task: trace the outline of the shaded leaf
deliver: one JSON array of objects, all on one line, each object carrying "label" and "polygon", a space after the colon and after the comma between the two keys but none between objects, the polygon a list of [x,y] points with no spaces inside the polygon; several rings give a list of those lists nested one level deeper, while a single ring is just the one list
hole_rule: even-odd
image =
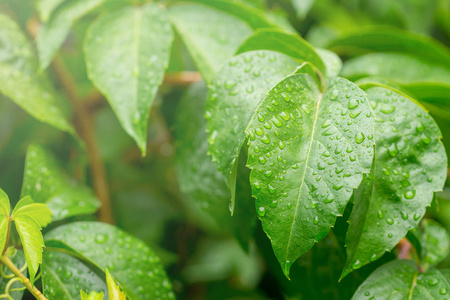
[{"label": "shaded leaf", "polygon": [[432,220],[428,219],[423,221],[422,225],[423,227],[422,239],[422,243],[425,253],[423,259],[424,267],[432,266],[436,265],[445,259],[448,255],[450,251],[449,247],[450,245],[450,239],[449,235],[444,227],[438,223]]},{"label": "shaded leaf", "polygon": [[59,166],[55,158],[49,151],[38,145],[31,145],[28,149],[26,158],[23,184],[21,193],[22,197],[29,195],[36,203],[46,203],[53,213],[53,221],[60,220],[71,216],[94,213],[99,207],[100,203],[94,194],[92,190],[85,185],[76,183],[65,174]]},{"label": "shaded leaf", "polygon": [[245,130],[254,113],[254,111],[263,99],[267,91],[283,78],[296,70],[299,64],[288,56],[272,51],[261,50],[243,53],[229,60],[222,70],[217,73],[211,85],[205,108],[205,116],[207,120],[207,129],[209,133],[209,152],[218,167],[219,171],[223,173],[228,180],[228,184],[232,192],[232,200],[234,196],[233,191],[235,184],[235,165],[241,148],[245,140]]},{"label": "shaded leaf", "polygon": [[43,77],[36,74],[36,63],[32,48],[25,36],[21,31],[16,23],[6,15],[0,14],[0,26],[2,29],[0,32],[0,92],[8,97],[33,117],[60,130],[74,134],[74,129],[60,109],[56,102],[53,92]]},{"label": "shaded leaf", "polygon": [[347,236],[347,264],[343,272],[343,277],[354,269],[359,268],[382,256],[385,251],[389,251],[406,235],[409,230],[416,228],[433,198],[433,192],[441,190],[445,182],[447,159],[444,148],[440,140],[441,136],[439,129],[434,121],[421,106],[400,92],[384,86],[372,86],[368,85],[365,89],[375,115],[375,135],[376,143],[375,158],[370,175],[363,182],[355,195],[355,206],[349,220],[350,225]]},{"label": "shaded leaf", "polygon": [[76,0],[74,1],[65,1],[57,10],[53,12],[50,19],[46,14],[49,12],[45,11],[45,16],[46,20],[40,27],[36,39],[36,44],[39,56],[39,66],[40,70],[47,68],[56,52],[57,52],[66,39],[72,26],[77,20],[96,8],[104,2],[104,0]]},{"label": "shaded leaf", "polygon": [[251,27],[244,21],[235,16],[206,5],[193,3],[180,3],[169,8],[169,14],[172,22],[183,40],[205,81],[210,82],[217,71],[219,71],[224,62],[234,54],[238,47],[253,31]]},{"label": "shaded leaf", "polygon": [[171,284],[167,278],[159,259],[150,248],[149,248],[141,241],[129,235],[123,231],[111,225],[97,222],[76,222],[58,227],[48,232],[45,237],[46,242],[48,247],[55,248],[62,248],[82,258],[96,266],[102,270],[108,269],[120,285],[124,292],[132,299],[153,299],[157,298],[166,299],[174,299],[174,294],[171,290]]},{"label": "shaded leaf", "polygon": [[289,277],[289,270],[294,261],[325,236],[334,224],[337,216],[341,216],[354,188],[358,187],[365,173],[369,172],[373,157],[373,118],[369,103],[363,91],[354,84],[344,79],[335,79],[322,95],[317,86],[308,75],[300,74],[285,78],[269,91],[268,95],[257,109],[246,131],[249,136],[249,155],[248,164],[252,171],[250,179],[253,189],[253,195],[256,199],[257,212],[262,222],[263,228],[272,242],[272,246],[286,276]]},{"label": "shaded leaf", "polygon": [[367,299],[371,298],[376,299],[409,299],[413,300],[426,299],[443,299],[450,289],[450,285],[443,275],[438,270],[432,269],[424,273],[419,273],[416,265],[411,260],[395,260],[382,266],[373,272],[359,288],[355,293],[352,299]]},{"label": "shaded leaf", "polygon": [[84,43],[84,49],[89,77],[99,90],[104,94],[117,116],[123,128],[137,143],[144,155],[146,151],[147,129],[147,121],[150,109],[164,75],[164,70],[167,69],[173,35],[166,11],[156,4],[148,3],[139,7],[126,7],[113,11],[102,16],[92,23],[87,33]]},{"label": "shaded leaf", "polygon": [[[23,275],[27,277],[27,271],[25,263],[26,263],[25,258],[23,251],[16,250],[11,246],[5,253],[11,260],[16,267],[21,270]],[[26,288],[20,281],[16,281],[9,286],[10,290],[10,296],[15,300],[22,300],[24,292]],[[0,289],[1,293],[4,293],[11,278],[6,278],[0,275]],[[3,263],[0,267],[3,268],[3,274],[10,276],[15,276]]]},{"label": "shaded leaf", "polygon": [[0,251],[3,251],[5,247],[7,242],[7,238],[9,227],[10,219],[9,221],[10,211],[10,204],[9,199],[6,193],[1,189],[0,190]]},{"label": "shaded leaf", "polygon": [[[42,276],[43,294],[49,299],[69,300],[76,299],[80,299],[80,290],[95,291],[99,292],[102,296],[100,299],[103,299],[103,293],[108,289],[104,281],[98,275],[77,259],[67,254],[45,250],[42,265]],[[89,299],[96,299],[95,297],[93,298],[86,298]]]},{"label": "shaded leaf", "polygon": [[291,0],[292,4],[294,7],[297,13],[297,16],[302,19],[306,17],[315,1],[316,0]]},{"label": "shaded leaf", "polygon": [[108,270],[107,268],[106,270],[106,277],[107,287],[108,285],[109,298],[112,300],[126,300],[126,298],[125,294],[121,291],[119,287],[115,282]]}]

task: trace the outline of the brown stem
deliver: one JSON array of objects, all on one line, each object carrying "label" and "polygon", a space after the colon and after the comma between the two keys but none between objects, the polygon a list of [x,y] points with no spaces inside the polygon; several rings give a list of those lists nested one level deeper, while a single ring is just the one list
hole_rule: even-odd
[{"label": "brown stem", "polygon": [[30,280],[20,272],[20,271],[8,257],[2,254],[1,258],[1,262],[16,276],[20,278],[23,284],[33,295],[36,299],[41,300],[48,300],[35,286],[31,284]]}]

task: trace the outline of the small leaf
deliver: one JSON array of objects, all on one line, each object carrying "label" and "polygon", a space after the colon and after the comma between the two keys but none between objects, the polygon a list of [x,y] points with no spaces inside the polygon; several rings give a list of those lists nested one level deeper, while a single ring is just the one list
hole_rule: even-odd
[{"label": "small leaf", "polygon": [[255,110],[264,98],[267,91],[283,78],[298,69],[299,63],[284,54],[265,50],[261,50],[243,53],[229,60],[222,70],[217,73],[211,84],[207,101],[205,105],[205,116],[207,120],[207,129],[209,133],[209,152],[219,169],[228,180],[229,186],[232,190],[236,183],[232,180],[236,174],[232,172],[245,139],[245,129],[254,114]]},{"label": "small leaf", "polygon": [[383,86],[372,86],[365,89],[375,115],[375,135],[376,143],[375,158],[370,175],[363,182],[355,194],[355,204],[349,220],[349,227],[347,235],[347,264],[343,272],[342,278],[353,269],[359,268],[381,257],[386,251],[390,251],[410,230],[416,228],[433,198],[433,192],[441,190],[445,182],[447,171],[447,159],[444,148],[440,140],[441,136],[439,129],[434,121],[423,108],[418,105],[411,99],[394,89]]},{"label": "small leaf", "polygon": [[252,28],[244,21],[235,16],[206,5],[193,3],[181,3],[170,7],[169,12],[170,18],[180,36],[185,44],[203,77],[207,83],[211,81],[215,73],[219,71],[225,61],[229,59],[236,51],[239,46],[252,32]]},{"label": "small leaf", "polygon": [[80,292],[81,296],[81,300],[103,300],[103,293],[92,292],[88,295],[83,291],[81,290]]},{"label": "small leaf", "polygon": [[33,117],[58,129],[75,135],[74,129],[60,109],[58,105],[53,91],[47,81],[41,76],[36,75],[36,60],[31,46],[17,24],[6,15],[0,13],[0,26],[2,29],[0,32],[0,92],[8,97]]},{"label": "small leaf", "polygon": [[40,71],[47,68],[56,52],[57,52],[66,39],[69,32],[75,22],[82,17],[102,4],[105,0],[77,0],[73,1],[67,1],[64,3],[52,14],[50,19],[46,21],[40,26],[36,39],[37,48],[39,56]]},{"label": "small leaf", "polygon": [[[79,297],[80,290],[95,291],[99,291],[98,295],[102,295],[101,299],[103,299],[103,294],[107,289],[105,282],[97,274],[75,257],[59,252],[44,250],[42,269],[42,276],[43,294],[49,299],[67,300],[78,299]],[[95,297],[87,299],[96,299]]]},{"label": "small leaf", "polygon": [[38,145],[30,145],[27,151],[23,184],[21,193],[22,197],[29,195],[36,203],[46,203],[48,207],[53,213],[53,221],[60,220],[71,216],[94,213],[100,205],[100,201],[96,197],[92,190],[83,184],[75,183],[59,166],[55,158],[49,151]]},{"label": "small leaf", "polygon": [[248,165],[252,170],[250,179],[258,213],[265,231],[272,242],[272,246],[285,275],[289,278],[289,270],[294,261],[325,236],[334,224],[337,216],[341,216],[354,188],[358,187],[365,173],[369,173],[373,157],[373,118],[370,106],[363,91],[354,84],[342,78],[335,79],[322,95],[315,83],[306,73],[287,77],[270,90],[267,96],[257,109],[246,131],[249,137],[249,154]]},{"label": "small leaf", "polygon": [[102,16],[92,23],[86,35],[84,43],[84,49],[89,77],[95,85],[106,97],[126,132],[135,140],[144,155],[146,151],[147,129],[147,121],[150,109],[164,76],[164,71],[168,66],[170,47],[174,36],[166,12],[162,7],[152,3],[148,3],[139,7],[125,7],[108,13]]},{"label": "small leaf", "polygon": [[[103,270],[108,269],[120,285],[124,292],[133,300],[149,299],[175,299],[174,293],[171,290],[171,284],[166,275],[158,257],[141,241],[131,236],[119,229],[111,225],[97,222],[75,222],[58,227],[48,232],[45,237],[48,247],[57,248],[61,248],[75,255],[84,259],[90,263]],[[135,274],[143,274],[138,276]]]},{"label": "small leaf", "polygon": [[1,189],[0,190],[0,214],[7,216],[9,216],[10,212],[10,203],[8,195]]},{"label": "small leaf", "polygon": [[109,272],[107,268],[105,272],[106,274],[106,281],[107,283],[110,300],[126,300],[126,295],[121,291],[119,286],[116,283]]},{"label": "small leaf", "polygon": [[384,265],[377,269],[363,282],[355,293],[352,299],[356,300],[363,299],[408,299],[415,300],[428,299],[433,300],[444,299],[450,290],[450,286],[447,280],[438,270],[432,269],[424,273],[419,273],[416,265],[411,260],[395,260]]},{"label": "small leaf", "polygon": [[326,69],[323,61],[316,51],[311,45],[296,34],[289,34],[276,29],[260,29],[247,39],[239,48],[237,53],[241,53],[256,50],[270,50],[279,52],[285,54],[301,61],[309,62],[319,69],[326,76]]},{"label": "small leaf", "polygon": [[432,266],[436,265],[445,259],[448,255],[450,251],[449,247],[450,245],[450,239],[449,235],[444,227],[438,223],[432,220],[428,219],[423,221],[422,225],[423,227],[422,239],[422,243],[425,253],[423,260],[424,267]]}]

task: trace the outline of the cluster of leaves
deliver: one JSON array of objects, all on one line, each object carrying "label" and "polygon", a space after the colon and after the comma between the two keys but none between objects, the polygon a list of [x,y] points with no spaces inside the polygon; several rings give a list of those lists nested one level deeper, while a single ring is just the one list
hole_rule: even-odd
[{"label": "cluster of leaves", "polygon": [[[52,64],[57,71],[61,60],[60,53],[76,31],[79,43],[74,47],[81,57],[75,63],[83,65],[79,82],[97,89],[108,102],[122,129],[136,143],[143,156],[152,151],[146,142],[153,133],[154,116],[148,119],[154,103],[162,112],[166,123],[173,124],[176,149],[175,166],[183,199],[177,205],[193,215],[188,221],[200,216],[199,228],[232,235],[251,257],[254,241],[278,285],[276,295],[317,298],[332,294],[334,298],[348,298],[355,290],[354,299],[399,297],[441,299],[450,292],[449,271],[434,268],[448,255],[449,240],[445,229],[430,219],[422,220],[436,193],[443,189],[447,175],[447,157],[439,125],[450,123],[450,50],[432,38],[399,29],[364,28],[354,33],[348,31],[357,23],[334,1],[280,1],[279,5],[296,9],[293,17],[269,9],[263,0],[199,0],[162,2],[114,0],[38,0],[35,8],[39,17],[27,22],[28,27],[41,22],[35,40],[37,54],[17,21],[8,14],[0,14],[0,91],[34,118],[68,135],[54,138],[67,140],[69,151],[82,152],[86,150],[71,121],[69,104],[62,101],[52,73],[45,70]],[[115,299],[174,299],[174,293],[159,257],[143,242],[114,226],[92,221],[81,216],[96,212],[101,205],[94,192],[71,170],[63,170],[54,154],[45,147],[28,142],[21,196],[12,213],[6,193],[1,198],[0,243],[5,251],[10,239],[15,247],[22,246],[32,285],[41,263],[43,294],[50,299],[102,299],[104,293]],[[117,160],[128,141],[109,113],[98,138],[103,146],[102,158],[109,161],[115,182],[125,185],[146,179],[149,173]],[[366,14],[375,6],[387,10],[367,16],[367,23],[379,24],[393,12],[402,18],[406,29],[418,31],[417,21],[428,20],[426,34],[433,24],[431,12],[414,5],[414,18],[408,13],[407,5],[354,1],[352,8]],[[166,70],[198,70],[203,80],[190,86],[177,105],[177,113],[157,100],[172,97],[177,92],[161,90]],[[257,257],[253,262],[227,241],[223,245],[232,262],[242,256],[256,274],[243,274],[243,264],[236,263],[243,285],[254,288],[263,272]],[[295,286],[302,274],[323,278],[319,265],[330,270],[330,287],[312,296],[305,285]],[[288,21],[289,17],[303,23],[313,16],[319,20],[308,33],[308,43]],[[192,267],[185,270],[190,282],[210,280],[215,276]],[[390,252],[398,246],[402,258],[403,245],[413,245],[412,260],[392,260]],[[125,198],[147,198],[147,191],[122,189]],[[352,283],[341,293],[329,292],[339,280]],[[445,13],[435,16],[443,33],[449,28]],[[210,265],[207,253],[200,256],[200,264]],[[53,221],[52,228],[42,236],[41,229]],[[145,218],[138,230],[147,231],[148,222]],[[19,234],[18,240],[11,229],[12,220]],[[340,18],[347,19],[342,25],[331,26]],[[156,246],[155,250],[165,261],[164,252]],[[10,256],[16,265],[23,256]],[[425,7],[437,9],[441,4],[437,2]],[[73,168],[85,164],[81,156]],[[171,198],[177,198],[179,193],[170,189]],[[82,84],[78,84],[76,93],[83,93]],[[343,243],[346,247],[346,259],[342,256]],[[110,132],[111,150],[105,132]],[[162,166],[164,173],[173,167]]]}]

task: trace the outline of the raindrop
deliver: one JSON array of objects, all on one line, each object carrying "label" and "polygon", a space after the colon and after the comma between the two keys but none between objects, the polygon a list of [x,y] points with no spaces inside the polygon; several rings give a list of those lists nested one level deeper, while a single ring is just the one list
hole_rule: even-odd
[{"label": "raindrop", "polygon": [[264,207],[259,207],[258,211],[258,215],[261,217],[265,216],[265,214],[266,212]]}]

